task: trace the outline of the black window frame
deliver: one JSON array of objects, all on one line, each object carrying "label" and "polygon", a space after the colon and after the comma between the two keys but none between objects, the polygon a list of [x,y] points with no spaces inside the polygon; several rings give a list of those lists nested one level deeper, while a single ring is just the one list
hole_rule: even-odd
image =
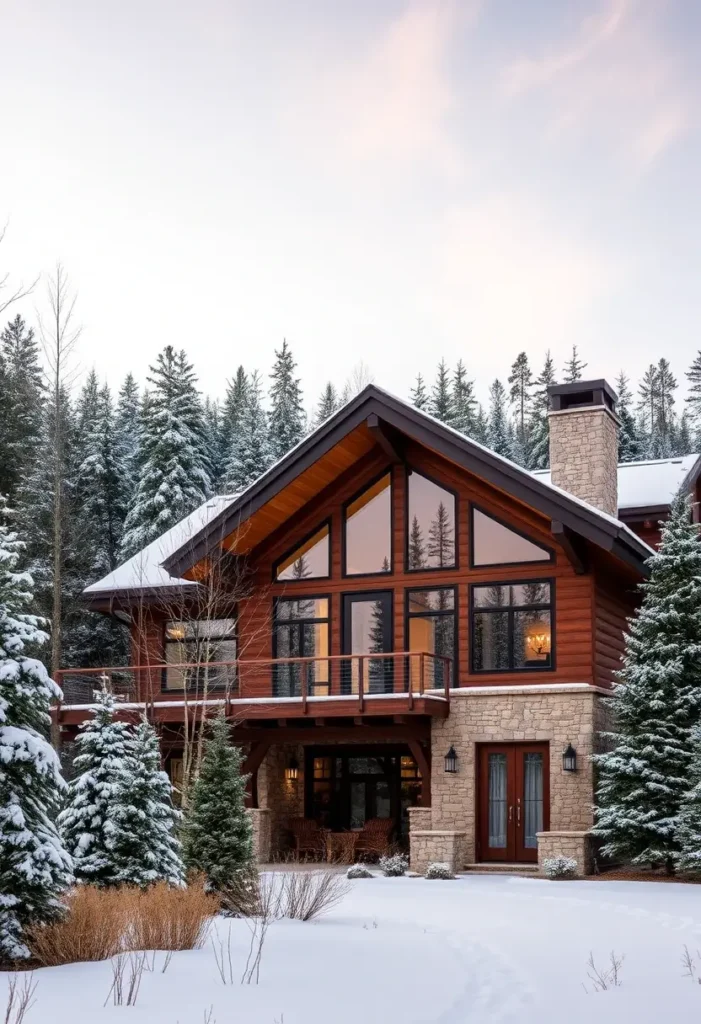
[{"label": "black window frame", "polygon": [[[201,681],[197,675],[187,686],[178,687],[168,686],[168,671],[172,666],[168,665],[167,652],[168,645],[194,643],[199,641],[184,639],[169,639],[168,634],[169,624],[177,622],[211,622],[234,621],[233,630],[226,636],[214,638],[214,642],[218,640],[234,642],[237,662],[239,653],[238,610],[236,609],[232,614],[220,619],[210,617],[202,619],[185,618],[181,619],[164,619],[162,630],[162,645],[164,666],[161,673],[161,692],[166,693],[180,693],[197,692],[201,687]],[[238,686],[238,672],[234,668],[234,680],[208,681],[206,689],[225,691],[230,688]],[[200,663],[193,660],[192,664]],[[190,663],[186,660],[183,664]]]},{"label": "black window frame", "polygon": [[[454,634],[451,679],[451,688],[456,687],[458,676],[459,626],[459,588],[457,584],[446,584],[448,585],[424,586],[409,587],[405,591],[404,632],[405,642],[405,649],[410,653],[409,627],[410,619],[415,618],[423,618],[431,616],[445,616],[452,615],[454,619]],[[452,590],[454,605],[452,609],[421,612],[410,612],[409,607],[412,593],[438,590]]]},{"label": "black window frame", "polygon": [[[555,564],[556,558],[555,549],[529,535],[525,532],[478,503],[470,502],[469,515],[469,548],[470,568],[478,571],[512,567],[517,566],[546,566]],[[548,553],[548,558],[535,561],[523,560],[476,564],[475,559],[475,543],[474,514],[475,510],[496,522],[500,525]]]},{"label": "black window frame", "polygon": [[[299,540],[287,549],[274,563],[272,569],[272,583],[286,586],[318,580],[330,579],[332,572],[332,517],[329,516],[308,532]],[[283,562],[299,548],[321,531],[324,527],[328,527],[328,559],[327,570],[326,574],[305,577],[301,579],[278,579],[277,574],[279,566]]]},{"label": "black window frame", "polygon": [[[352,580],[377,578],[386,579],[392,576],[395,570],[394,557],[394,526],[395,522],[394,499],[395,494],[393,465],[389,464],[380,472],[375,475],[360,488],[342,505],[341,514],[341,578]],[[376,571],[368,573],[347,573],[347,539],[346,535],[347,511],[350,506],[368,490],[386,476],[389,476],[390,502],[390,566],[389,571]]]},{"label": "black window frame", "polygon": [[[556,668],[556,582],[554,577],[538,577],[530,579],[496,580],[470,583],[469,608],[469,669],[471,675],[487,675],[524,674],[543,672],[554,672]],[[515,612],[548,611],[550,615],[550,628],[551,632],[549,665],[514,667],[514,620]],[[509,666],[503,669],[487,668],[479,668],[475,666],[475,614],[491,614],[508,613],[508,644]],[[475,591],[480,588],[495,587],[525,586],[534,584],[548,584],[550,588],[550,600],[547,604],[542,602],[526,605],[512,605],[489,608],[475,606]]]},{"label": "black window frame", "polygon": [[[410,574],[453,572],[459,569],[460,562],[459,543],[459,517],[460,499],[457,491],[423,470],[411,465],[407,465],[405,470],[404,483],[405,504],[404,517],[404,560],[405,572]],[[433,566],[429,567],[411,568],[409,564],[410,518],[409,477],[414,473],[423,477],[436,486],[450,494],[454,500],[454,548],[455,560],[453,565],[448,567],[441,567]],[[418,587],[414,589],[437,589],[439,588]]]},{"label": "black window frame", "polygon": [[[326,622],[328,631],[328,654],[325,659],[331,658],[331,631],[332,601],[330,593],[320,593],[308,594],[304,593],[297,595],[281,595],[273,598],[272,645],[273,662],[278,659],[278,627],[281,625],[302,627]],[[326,618],[309,618],[289,620],[279,620],[277,611],[280,604],[287,601],[299,602],[304,601],[317,601],[325,599],[328,603],[328,612]],[[328,680],[324,682],[312,682],[315,687],[326,687],[328,696],[331,692],[331,662],[327,659],[328,671]],[[277,688],[277,677],[276,668],[273,664],[272,678],[273,696],[281,696],[274,693]],[[324,657],[314,658],[314,655],[299,655],[300,658],[310,657],[315,660],[325,661]],[[303,642],[298,646],[303,649]]]}]

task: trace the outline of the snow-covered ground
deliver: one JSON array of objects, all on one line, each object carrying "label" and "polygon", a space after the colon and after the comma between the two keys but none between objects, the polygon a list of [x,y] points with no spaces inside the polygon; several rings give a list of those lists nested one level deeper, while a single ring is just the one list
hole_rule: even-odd
[{"label": "snow-covered ground", "polygon": [[[157,954],[155,972],[144,975],[136,1007],[103,1007],[112,979],[110,963],[80,964],[36,971],[37,1001],[25,1024],[97,1024],[122,1021],[138,1024],[204,1024],[239,1024],[388,1024],[393,1021],[459,1024],[499,1021],[617,1024],[621,1021],[701,1020],[701,985],[684,976],[682,957],[685,944],[696,959],[701,943],[701,887],[677,884],[606,882],[550,882],[527,878],[473,875],[449,882],[407,878],[356,880],[344,902],[316,922],[279,921],[271,926],[264,949],[259,985],[240,985],[250,941],[246,922],[218,920],[218,933],[225,942],[231,926],[235,984],[223,986],[210,945],[199,951],[176,953],[165,974],[159,972],[164,956]],[[605,967],[611,950],[624,957],[620,988],[596,993],[587,977],[590,952],[598,966]],[[0,976],[0,1017],[4,1008],[6,976]]]}]

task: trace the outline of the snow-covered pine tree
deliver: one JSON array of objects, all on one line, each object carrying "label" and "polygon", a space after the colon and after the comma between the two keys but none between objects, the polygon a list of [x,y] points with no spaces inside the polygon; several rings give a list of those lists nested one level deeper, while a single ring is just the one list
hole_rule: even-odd
[{"label": "snow-covered pine tree", "polygon": [[234,435],[224,475],[223,489],[228,493],[238,493],[247,487],[270,466],[273,460],[266,414],[262,405],[260,376],[256,370],[249,379],[248,392],[238,433]]},{"label": "snow-covered pine tree", "polygon": [[421,373],[417,374],[415,386],[410,391],[409,399],[413,406],[419,409],[428,411],[430,403],[430,399]]},{"label": "snow-covered pine tree", "polygon": [[69,784],[67,805],[59,816],[59,825],[64,844],[73,858],[75,876],[79,881],[103,886],[119,884],[111,851],[111,844],[114,833],[110,822],[115,800],[115,790],[126,760],[131,754],[133,742],[133,727],[115,718],[116,708],[113,696],[107,692],[99,694],[92,718],[81,726],[76,742],[79,752],[74,761],[75,776]]},{"label": "snow-covered pine tree", "polygon": [[128,373],[120,389],[116,406],[114,431],[115,435],[116,457],[121,467],[122,481],[122,501],[126,510],[132,500],[137,486],[141,432],[141,424],[140,420],[141,404],[138,385],[132,373]]},{"label": "snow-covered pine tree", "polygon": [[194,784],[183,829],[183,846],[187,868],[201,871],[205,874],[208,884],[216,890],[223,890],[232,883],[238,872],[250,864],[253,857],[253,843],[251,822],[245,808],[245,792],[248,776],[242,774],[243,759],[240,748],[231,743],[230,728],[224,716],[220,715],[212,723],[199,775]]},{"label": "snow-covered pine tree", "polygon": [[701,872],[701,729],[697,726],[691,732],[691,760],[688,773],[687,790],[682,799],[677,825],[676,834],[679,851],[676,865],[679,871],[694,873]]},{"label": "snow-covered pine tree", "polygon": [[437,419],[447,424],[452,425],[454,414],[454,406],[449,369],[443,358],[438,365],[436,380],[432,390],[428,411]]},{"label": "snow-covered pine tree", "polygon": [[228,451],[223,446],[222,410],[217,399],[213,399],[208,396],[204,400],[203,415],[206,447],[211,477],[211,486],[214,493],[220,493],[221,487]]},{"label": "snow-covered pine tree", "polygon": [[685,408],[673,432],[672,443],[672,454],[676,456],[683,456],[692,453],[694,450],[692,439],[692,433],[689,414]]},{"label": "snow-covered pine tree", "polygon": [[616,387],[618,398],[616,413],[620,421],[620,425],[618,437],[618,462],[628,462],[643,459],[643,449],[636,420],[631,410],[632,402],[632,396],[627,375],[622,370],[616,378]]},{"label": "snow-covered pine tree", "polygon": [[609,700],[616,731],[606,735],[614,742],[611,750],[593,757],[599,771],[595,835],[601,838],[605,855],[634,862],[664,865],[671,872],[678,848],[677,827],[681,801],[687,789],[691,758],[690,730],[699,723],[701,710],[701,549],[697,525],[691,522],[691,499],[681,495],[675,499],[657,552],[649,559],[650,578],[641,585],[643,600],[629,624],[623,663],[614,697]]},{"label": "snow-covered pine tree", "polygon": [[269,432],[270,445],[274,462],[282,457],[304,437],[306,417],[304,411],[300,381],[294,375],[296,364],[287,341],[283,340],[282,348],[275,351],[275,361],[271,374]]},{"label": "snow-covered pine tree", "polygon": [[472,438],[476,441],[485,446],[489,446],[489,417],[487,412],[481,403],[478,406]]},{"label": "snow-covered pine tree", "polygon": [[152,384],[143,424],[141,462],[136,492],[127,514],[121,548],[121,557],[126,559],[162,534],[208,498],[211,493],[210,471],[201,403],[193,368],[183,350],[176,353],[172,346],[166,346],[159,355],[148,379]]},{"label": "snow-covered pine tree", "polygon": [[183,886],[185,878],[181,847],[176,831],[181,815],[172,804],[172,787],[167,774],[162,770],[158,739],[151,724],[144,718],[136,729],[129,751],[117,771],[112,803],[109,812],[108,846],[116,883],[146,887],[159,881],[164,881],[173,886]]},{"label": "snow-covered pine tree", "polygon": [[514,425],[511,457],[520,464],[526,466],[528,459],[529,440],[528,435],[528,425],[531,408],[533,383],[531,370],[526,352],[521,352],[512,365],[508,381],[511,386],[509,394],[509,399],[514,411]]},{"label": "snow-covered pine tree", "polygon": [[659,360],[657,367],[654,438],[653,445],[653,453],[655,458],[668,458],[674,454],[674,440],[676,421],[674,406],[674,396],[677,386],[677,382],[673,374],[668,360],[664,357]]},{"label": "snow-covered pine tree", "polygon": [[566,361],[564,368],[564,383],[570,383],[575,382],[582,379],[583,373],[588,364],[579,358],[577,345],[573,343],[572,352],[570,359]]},{"label": "snow-covered pine tree", "polygon": [[453,427],[469,437],[473,437],[475,433],[477,410],[477,401],[474,394],[474,382],[467,377],[467,371],[462,361],[459,359],[453,378],[453,417],[451,423]]},{"label": "snow-covered pine tree", "polygon": [[689,409],[694,439],[694,450],[698,452],[701,447],[701,350],[699,350],[686,373],[688,384],[688,394],[685,400]]},{"label": "snow-covered pine tree", "polygon": [[27,328],[23,319],[18,314],[5,328],[0,336],[0,358],[2,362],[2,429],[0,433],[0,492],[12,503],[16,501],[20,486],[34,469],[40,448],[44,397],[44,385],[39,356],[39,348],[32,328]]},{"label": "snow-covered pine tree", "polygon": [[243,365],[239,365],[233,379],[227,381],[227,386],[222,413],[222,450],[229,453],[233,438],[239,428],[248,394],[249,380]]},{"label": "snow-covered pine tree", "polygon": [[320,397],[313,419],[313,427],[317,427],[337,411],[340,406],[339,398],[333,383],[329,381],[326,385]]},{"label": "snow-covered pine tree", "polygon": [[31,577],[17,571],[23,546],[16,533],[9,528],[4,498],[0,502],[0,959],[18,959],[30,956],[22,936],[26,925],[51,921],[61,915],[60,896],[71,880],[72,863],[54,824],[64,786],[57,755],[47,740],[50,721],[49,710],[51,702],[62,697],[59,689],[49,677],[43,663],[24,655],[25,648],[41,645],[48,639],[35,616],[25,611],[32,604]]},{"label": "snow-covered pine tree", "polygon": [[506,405],[507,398],[505,386],[496,378],[490,387],[489,398],[489,412],[487,445],[498,454],[508,458],[512,458],[512,443],[509,428]]},{"label": "snow-covered pine tree", "polygon": [[[528,429],[529,448],[528,457],[528,469],[545,469],[549,467],[549,403],[548,388],[556,383],[556,374],[554,362],[548,350],[543,368],[534,383],[534,390]],[[573,352],[573,359],[576,354],[576,345]]]},{"label": "snow-covered pine tree", "polygon": [[658,371],[655,364],[650,364],[644,374],[638,387],[638,397],[639,437],[643,453],[642,457],[650,459],[655,457],[654,453],[656,446],[655,426],[657,398]]}]

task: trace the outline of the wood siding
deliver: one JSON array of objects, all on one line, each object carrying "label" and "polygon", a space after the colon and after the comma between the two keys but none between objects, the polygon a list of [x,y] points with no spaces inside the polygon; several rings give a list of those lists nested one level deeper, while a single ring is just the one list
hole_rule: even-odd
[{"label": "wood siding", "polygon": [[622,581],[611,580],[610,576],[602,569],[593,578],[595,611],[594,618],[593,648],[594,656],[594,680],[597,685],[607,688],[611,686],[615,678],[615,673],[620,667],[621,658],[624,652],[624,637],[627,619],[633,614],[636,602],[636,597],[633,588]]}]

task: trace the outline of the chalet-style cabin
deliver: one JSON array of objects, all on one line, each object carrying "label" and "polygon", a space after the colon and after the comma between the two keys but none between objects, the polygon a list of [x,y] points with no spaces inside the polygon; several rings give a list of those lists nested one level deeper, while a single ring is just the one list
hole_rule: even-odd
[{"label": "chalet-style cabin", "polygon": [[319,835],[336,836],[347,852],[367,833],[366,822],[384,818],[397,842],[409,844],[414,869],[438,859],[459,868],[479,862],[528,863],[556,854],[575,855],[583,872],[591,863],[587,832],[592,823],[593,775],[589,759],[605,721],[604,704],[623,649],[623,630],[662,518],[679,486],[698,491],[699,457],[617,466],[616,395],[603,380],[551,388],[551,471],[531,474],[375,386],[369,386],[240,495],[215,497],[84,594],[92,608],[129,622],[133,642],[132,667],[63,671],[64,702],[57,715],[67,741],[90,712],[94,689],[106,680],[122,696],[124,714],[146,710],[160,726],[164,759],[177,785],[185,756],[204,718],[224,710],[246,750],[257,851],[263,861],[290,847],[291,834],[314,847]]}]

